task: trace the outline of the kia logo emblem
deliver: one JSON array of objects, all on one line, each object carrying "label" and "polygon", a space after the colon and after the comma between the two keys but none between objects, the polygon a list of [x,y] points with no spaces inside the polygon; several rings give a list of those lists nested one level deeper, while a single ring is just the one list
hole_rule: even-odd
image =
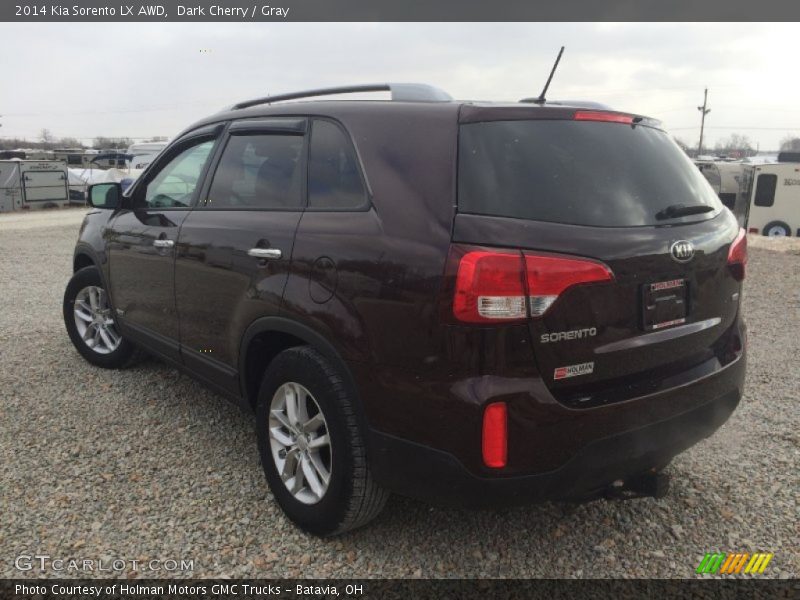
[{"label": "kia logo emblem", "polygon": [[690,241],[683,240],[673,242],[670,248],[670,253],[673,259],[678,262],[683,263],[690,261],[693,257],[695,252],[693,244]]}]

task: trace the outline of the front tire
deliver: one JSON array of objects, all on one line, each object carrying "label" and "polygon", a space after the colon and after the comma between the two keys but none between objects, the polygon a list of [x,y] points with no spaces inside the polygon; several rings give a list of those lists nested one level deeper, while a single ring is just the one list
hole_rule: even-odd
[{"label": "front tire", "polygon": [[324,356],[309,347],[297,347],[284,351],[273,360],[266,372],[259,392],[257,410],[257,430],[262,466],[275,499],[289,518],[303,530],[319,536],[335,535],[364,525],[380,513],[389,495],[375,483],[368,468],[365,445],[357,417],[354,395],[340,374]]},{"label": "front tire", "polygon": [[66,329],[73,344],[80,354],[93,365],[105,368],[120,368],[131,365],[140,356],[137,348],[119,332],[110,302],[99,271],[95,266],[88,266],[77,271],[70,280],[65,291],[63,306],[63,313]]}]

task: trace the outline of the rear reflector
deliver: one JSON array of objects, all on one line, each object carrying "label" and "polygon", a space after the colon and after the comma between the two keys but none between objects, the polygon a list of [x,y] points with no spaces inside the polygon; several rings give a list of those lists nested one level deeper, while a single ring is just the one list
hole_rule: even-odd
[{"label": "rear reflector", "polygon": [[631,115],[609,112],[590,111],[576,111],[574,114],[573,119],[577,121],[592,121],[607,122],[627,124],[633,124],[634,117]]},{"label": "rear reflector", "polygon": [[749,228],[749,233],[754,233],[756,234],[760,231],[756,228]]},{"label": "rear reflector", "polygon": [[453,306],[453,314],[459,321],[471,323],[515,322],[543,315],[564,291],[575,285],[613,280],[613,274],[607,266],[596,261],[559,255],[543,255],[512,250],[469,249],[454,245],[453,251],[459,258]]},{"label": "rear reflector", "polygon": [[496,402],[486,406],[484,413],[482,433],[482,452],[484,464],[492,468],[501,468],[506,466],[507,462],[507,407],[505,402]]},{"label": "rear reflector", "polygon": [[747,261],[747,238],[745,230],[741,228],[737,236],[730,246],[728,256],[728,267],[732,275],[737,281],[741,281],[745,278],[745,274]]}]

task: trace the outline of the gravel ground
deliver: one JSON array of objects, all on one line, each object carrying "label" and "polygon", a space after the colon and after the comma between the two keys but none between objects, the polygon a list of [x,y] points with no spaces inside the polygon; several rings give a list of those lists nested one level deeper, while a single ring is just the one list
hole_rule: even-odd
[{"label": "gravel ground", "polygon": [[[260,469],[252,418],[177,371],[151,359],[132,370],[117,372],[90,367],[72,348],[62,325],[61,303],[77,232],[74,211],[61,211],[69,225],[43,217],[36,226],[23,219],[15,225],[0,215],[0,391],[0,577],[20,576],[13,563],[20,554],[47,554],[54,558],[106,560],[192,559],[195,570],[172,575],[210,577],[689,577],[706,551],[767,551],[775,553],[765,577],[797,577],[800,570],[798,502],[800,307],[800,249],[786,247],[784,252],[752,248],[744,305],[751,331],[747,393],[740,408],[718,434],[678,457],[670,467],[674,485],[667,499],[593,503],[576,507],[553,504],[489,512],[445,510],[394,496],[379,519],[369,527],[330,541],[303,535],[284,518],[272,498]],[[139,577],[170,574],[138,572]]]}]

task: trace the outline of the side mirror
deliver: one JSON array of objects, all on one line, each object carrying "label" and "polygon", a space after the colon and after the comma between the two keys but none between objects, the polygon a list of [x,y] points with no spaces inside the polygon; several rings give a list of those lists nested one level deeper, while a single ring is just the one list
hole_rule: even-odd
[{"label": "side mirror", "polygon": [[111,183],[102,183],[89,186],[88,193],[88,202],[92,207],[104,209],[114,209],[119,205],[122,195],[121,184],[113,182]]}]

